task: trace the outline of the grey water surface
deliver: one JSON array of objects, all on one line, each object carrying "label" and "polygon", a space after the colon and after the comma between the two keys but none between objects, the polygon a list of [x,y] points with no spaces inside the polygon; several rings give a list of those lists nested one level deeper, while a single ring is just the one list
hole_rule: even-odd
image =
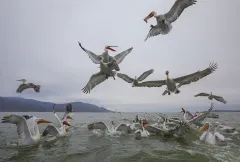
[{"label": "grey water surface", "polygon": [[[124,119],[133,120],[137,113],[122,113],[122,117],[120,113],[74,113],[72,123],[71,121],[72,127],[68,136],[60,138],[55,138],[50,137],[42,138],[39,144],[34,146],[17,146],[18,138],[16,131],[16,126],[11,124],[0,123],[0,162],[156,162],[202,162],[219,161],[240,162],[240,138],[239,134],[228,136],[226,145],[220,146],[212,146],[199,141],[200,132],[192,133],[187,134],[184,138],[164,138],[160,136],[152,136],[146,139],[136,140],[133,135],[111,136],[97,134],[87,129],[87,124],[98,121],[103,121],[110,125],[111,120],[117,123],[128,123],[129,121]],[[220,115],[219,119],[207,119],[204,121],[219,121],[224,124],[234,127],[239,131],[240,125],[240,113],[234,113],[217,113]],[[28,113],[15,113],[18,114],[28,114],[43,118],[58,123],[51,112],[35,113],[26,112]],[[153,120],[156,115],[155,113],[148,113],[147,118]],[[0,112],[0,117],[11,114],[11,113]],[[39,128],[41,133],[46,126],[47,125],[40,125]],[[61,117],[64,113],[57,113]]]}]

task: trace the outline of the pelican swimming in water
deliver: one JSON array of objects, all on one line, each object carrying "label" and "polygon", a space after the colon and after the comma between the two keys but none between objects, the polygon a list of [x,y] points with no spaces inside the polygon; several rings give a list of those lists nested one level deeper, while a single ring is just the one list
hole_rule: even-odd
[{"label": "pelican swimming in water", "polygon": [[210,100],[214,99],[225,104],[228,102],[226,101],[225,101],[223,97],[214,95],[213,96],[212,91],[210,94],[206,93],[200,93],[194,96],[194,97],[203,96],[208,97],[209,101]]},{"label": "pelican swimming in water", "polygon": [[[70,120],[74,120],[72,118],[72,113],[73,111],[72,104],[70,103],[66,105],[66,109],[65,113],[61,119],[61,121],[65,121],[64,120],[68,122],[70,125]],[[71,128],[71,126],[65,125],[66,132],[67,131]]]},{"label": "pelican swimming in water", "polygon": [[40,139],[40,135],[38,127],[38,124],[50,123],[52,122],[43,119],[32,116],[26,115],[24,115],[22,116],[13,114],[9,116],[4,116],[1,123],[8,123],[15,124],[17,127],[17,134],[18,134],[21,141],[20,143],[23,145],[32,145],[38,143]]},{"label": "pelican swimming in water", "polygon": [[[200,70],[194,73],[184,76],[176,78],[173,79],[169,78],[169,73],[170,72],[166,71],[166,76],[167,76],[166,80],[162,80],[150,81],[142,82],[135,86],[136,87],[160,87],[164,85],[168,86],[167,87],[165,91],[164,91],[162,95],[164,95],[168,93],[169,96],[171,93],[172,92],[176,94],[179,94],[180,92],[179,88],[183,85],[185,85],[189,84],[193,82],[196,82],[201,79],[205,77],[214,72],[217,68],[217,64],[211,63],[210,63],[209,67],[201,71]],[[179,83],[177,86],[176,83]]]},{"label": "pelican swimming in water", "polygon": [[151,69],[147,71],[146,71],[139,76],[138,79],[135,75],[135,79],[132,78],[125,74],[119,73],[117,73],[117,76],[125,81],[129,83],[132,83],[132,87],[135,87],[133,86],[138,85],[138,82],[140,82],[147,78],[148,76],[154,72],[154,71],[155,70]]},{"label": "pelican swimming in water", "polygon": [[146,138],[150,136],[150,132],[149,134],[148,129],[147,131],[143,125],[143,121],[141,121],[141,127],[139,129],[134,132],[136,140],[137,139]]},{"label": "pelican swimming in water", "polygon": [[55,105],[54,103],[53,110],[54,116],[55,116],[60,125],[60,128],[55,127],[57,126],[52,125],[48,125],[45,129],[42,134],[42,136],[47,136],[48,134],[54,136],[60,136],[58,137],[66,136],[67,134],[66,127],[64,126],[72,126],[65,120],[70,116],[66,115],[64,120],[62,121],[61,121],[56,113],[54,108],[55,106]]},{"label": "pelican swimming in water", "polygon": [[117,132],[123,132],[127,134],[131,133],[132,131],[132,130],[129,125],[124,124],[120,124],[116,127],[114,128],[115,123],[112,120],[111,125],[112,123],[112,129],[108,127],[105,123],[101,122],[99,122],[93,123],[88,125],[88,128],[89,130],[98,129],[105,131],[106,133]]},{"label": "pelican swimming in water", "polygon": [[36,92],[40,92],[40,88],[41,86],[40,85],[36,85],[32,83],[26,83],[26,79],[21,79],[16,81],[21,81],[22,83],[18,88],[16,91],[17,93],[21,93],[25,90],[29,88],[33,88],[35,91]]},{"label": "pelican swimming in water", "polygon": [[109,56],[108,51],[110,50],[115,52],[116,50],[111,47],[118,47],[116,46],[105,46],[104,51],[101,55],[98,55],[97,55],[90,51],[86,49],[82,46],[80,42],[78,42],[80,47],[82,48],[82,50],[86,52],[91,60],[96,64],[100,64],[101,62],[101,58],[100,56],[104,57],[103,58],[103,62],[106,63],[108,63],[112,61],[113,60],[115,60],[117,64],[120,64],[127,55],[132,51],[133,47],[130,48],[114,56],[115,57]]},{"label": "pelican swimming in water", "polygon": [[163,15],[156,15],[158,14],[154,11],[152,11],[144,20],[147,24],[147,20],[153,17],[155,17],[157,22],[157,25],[153,26],[153,25],[150,26],[151,28],[145,40],[145,42],[148,38],[159,35],[160,34],[165,35],[169,33],[172,29],[172,23],[177,20],[184,10],[185,9],[190,6],[196,3],[198,1],[196,0],[176,0],[169,12]]},{"label": "pelican swimming in water", "polygon": [[220,144],[225,141],[225,137],[217,131],[217,126],[215,125],[210,124],[212,123],[206,123],[204,126],[199,129],[199,130],[205,132],[201,135],[200,140],[210,144],[216,145],[214,144]]}]

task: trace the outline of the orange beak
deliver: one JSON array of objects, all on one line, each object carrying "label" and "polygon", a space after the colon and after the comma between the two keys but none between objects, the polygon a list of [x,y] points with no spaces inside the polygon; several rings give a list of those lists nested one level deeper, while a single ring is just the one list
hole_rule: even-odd
[{"label": "orange beak", "polygon": [[152,11],[148,16],[144,18],[144,20],[147,24],[147,20],[153,17],[154,15],[154,13]]},{"label": "orange beak", "polygon": [[63,124],[64,125],[71,126],[68,122],[64,121]]},{"label": "orange beak", "polygon": [[208,130],[209,126],[209,124],[206,124],[198,130],[203,131],[204,131]]},{"label": "orange beak", "polygon": [[37,121],[37,124],[45,124],[52,123],[52,122],[45,120],[41,119]]}]

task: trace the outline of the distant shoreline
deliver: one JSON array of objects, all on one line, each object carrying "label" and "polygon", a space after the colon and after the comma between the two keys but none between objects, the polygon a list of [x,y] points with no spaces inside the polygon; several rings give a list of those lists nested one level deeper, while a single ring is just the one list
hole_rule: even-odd
[{"label": "distant shoreline", "polygon": [[211,112],[240,112],[240,110],[214,110]]}]

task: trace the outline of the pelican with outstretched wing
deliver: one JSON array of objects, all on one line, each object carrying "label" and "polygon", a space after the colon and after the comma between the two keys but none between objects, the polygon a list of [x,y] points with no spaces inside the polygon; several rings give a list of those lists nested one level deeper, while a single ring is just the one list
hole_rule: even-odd
[{"label": "pelican with outstretched wing", "polygon": [[152,25],[150,26],[151,28],[145,40],[145,42],[148,38],[159,35],[160,34],[165,35],[169,33],[172,29],[172,23],[178,19],[178,18],[187,7],[191,6],[197,2],[197,0],[176,0],[169,12],[163,15],[156,15],[158,14],[154,11],[151,12],[144,20],[147,24],[147,20],[153,17],[155,17],[157,22],[157,25]]},{"label": "pelican with outstretched wing", "polygon": [[146,71],[139,76],[138,79],[135,75],[135,79],[132,78],[125,74],[119,73],[117,73],[117,76],[125,81],[129,83],[132,83],[132,87],[135,87],[133,86],[138,85],[138,82],[140,82],[144,80],[145,79],[155,71],[153,69],[149,69],[151,70]]},{"label": "pelican with outstretched wing", "polygon": [[25,90],[29,88],[33,88],[35,91],[36,92],[40,92],[40,91],[41,86],[40,85],[36,85],[32,83],[26,83],[26,79],[21,79],[16,81],[20,81],[23,83],[17,88],[16,92],[19,93],[21,93]]},{"label": "pelican with outstretched wing", "polygon": [[26,115],[21,116],[19,115],[11,114],[13,115],[5,116],[3,117],[1,123],[8,123],[15,124],[17,127],[17,134],[18,134],[21,141],[20,140],[20,144],[25,145],[32,145],[38,143],[40,139],[40,135],[38,127],[38,124],[48,123],[52,123],[51,122],[43,119],[32,116]]},{"label": "pelican with outstretched wing", "polygon": [[[183,85],[189,84],[193,82],[196,82],[214,72],[217,68],[217,63],[210,63],[209,67],[201,71],[198,71],[194,73],[184,76],[176,78],[171,79],[170,77],[169,79],[169,73],[167,70],[166,73],[167,78],[166,80],[162,80],[150,81],[142,82],[135,86],[136,87],[160,87],[164,85],[168,86],[167,87],[165,91],[164,91],[162,95],[168,94],[169,95],[173,92],[176,94],[180,93],[180,92],[179,88]],[[175,84],[180,83],[177,85]]]},{"label": "pelican with outstretched wing", "polygon": [[200,93],[194,96],[194,97],[203,96],[208,97],[209,101],[210,100],[214,99],[225,104],[228,102],[222,97],[220,96],[213,95],[212,92],[210,94],[206,93]]}]

